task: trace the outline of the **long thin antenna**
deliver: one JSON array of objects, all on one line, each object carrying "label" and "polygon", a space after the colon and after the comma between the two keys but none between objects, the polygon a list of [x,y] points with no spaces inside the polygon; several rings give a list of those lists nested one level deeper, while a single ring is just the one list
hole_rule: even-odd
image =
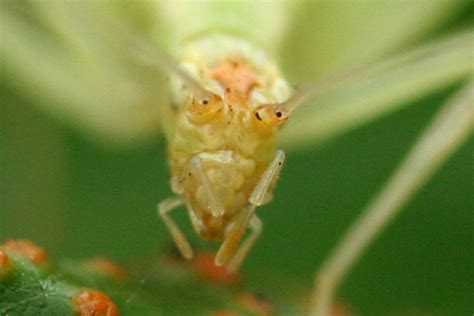
[{"label": "long thin antenna", "polygon": [[[286,116],[290,115],[293,110],[299,106],[315,98],[320,95],[336,88],[340,85],[349,81],[352,81],[356,78],[364,76],[371,72],[376,72],[387,71],[399,67],[404,67],[407,63],[425,59],[432,56],[431,50],[421,49],[420,51],[416,50],[411,53],[401,58],[389,59],[389,61],[384,61],[388,56],[379,56],[376,60],[359,65],[360,66],[350,67],[348,71],[336,72],[334,75],[320,79],[310,84],[305,88],[295,93],[291,98],[284,102],[276,104],[277,109],[283,112]],[[450,47],[442,47],[438,53],[438,54],[449,50],[452,46]]]},{"label": "long thin antenna", "polygon": [[193,91],[195,96],[202,101],[212,99],[214,96],[214,94],[206,89],[196,80],[187,72],[181,67],[175,59],[166,53],[154,47],[153,48],[148,45],[145,45],[142,41],[135,46],[138,51],[138,56],[146,63],[160,68],[165,69],[175,74],[181,78],[189,88]]},{"label": "long thin antenna", "polygon": [[113,23],[115,22],[105,16],[101,16],[101,20],[109,26],[108,28],[116,30],[122,36],[121,41],[126,44],[126,46],[130,48],[129,52],[132,58],[136,59],[138,58],[141,63],[158,68],[165,71],[171,72],[180,77],[193,92],[195,97],[202,101],[211,99],[216,96],[202,86],[202,85],[180,66],[178,62],[171,56],[166,53],[148,40],[142,37],[138,34],[130,31],[130,29],[124,27],[119,23]]},{"label": "long thin antenna", "polygon": [[274,105],[287,116],[289,116],[294,109],[321,94],[329,91],[335,88],[339,85],[361,75],[375,63],[371,63],[369,64],[363,64],[321,79],[315,81],[307,85],[307,87],[298,91],[290,98],[287,101],[280,103]]}]

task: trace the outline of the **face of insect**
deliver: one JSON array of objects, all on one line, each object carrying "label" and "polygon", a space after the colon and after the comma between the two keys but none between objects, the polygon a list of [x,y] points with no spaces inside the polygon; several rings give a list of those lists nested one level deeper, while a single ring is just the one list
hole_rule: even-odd
[{"label": "face of insect", "polygon": [[169,141],[170,161],[173,173],[172,186],[176,193],[183,194],[187,202],[194,228],[204,239],[223,240],[227,228],[239,212],[249,203],[249,199],[263,173],[275,155],[275,140],[278,127],[287,119],[275,104],[286,99],[289,94],[288,86],[268,60],[259,64],[252,56],[253,52],[243,51],[240,40],[236,45],[240,50],[240,54],[229,55],[224,51],[208,57],[209,43],[198,43],[191,47],[189,57],[184,59],[183,66],[203,84],[207,94],[197,93],[178,84],[174,97],[176,112],[174,134]]}]

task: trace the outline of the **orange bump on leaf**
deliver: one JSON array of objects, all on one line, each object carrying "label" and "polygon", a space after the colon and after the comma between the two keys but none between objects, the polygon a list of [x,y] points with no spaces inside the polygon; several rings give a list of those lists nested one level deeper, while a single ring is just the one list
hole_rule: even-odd
[{"label": "orange bump on leaf", "polygon": [[122,279],[126,278],[127,274],[126,270],[110,260],[105,258],[99,257],[96,258],[88,259],[87,263],[90,267],[103,273],[107,276],[118,280],[122,280]]},{"label": "orange bump on leaf", "polygon": [[0,251],[0,278],[8,274],[8,272],[10,269],[10,262],[9,258],[7,254],[1,250]]},{"label": "orange bump on leaf", "polygon": [[7,240],[2,246],[4,249],[12,251],[26,257],[32,261],[39,264],[47,262],[47,254],[45,250],[30,241],[26,240]]},{"label": "orange bump on leaf", "polygon": [[337,302],[333,304],[331,312],[331,316],[350,316],[354,314],[349,310],[347,306],[346,306],[340,302]]},{"label": "orange bump on leaf", "polygon": [[0,268],[4,268],[8,266],[9,262],[9,259],[7,254],[1,250],[0,251]]},{"label": "orange bump on leaf", "polygon": [[244,293],[239,296],[238,300],[241,305],[251,311],[258,315],[265,316],[269,316],[273,315],[273,308],[270,302],[266,299],[260,295],[253,295],[248,293]]},{"label": "orange bump on leaf", "polygon": [[207,252],[203,253],[198,253],[195,258],[193,264],[197,272],[202,276],[208,280],[218,283],[225,284],[233,284],[239,282],[240,276],[238,273],[230,271],[224,266],[216,266],[214,262],[214,253]]},{"label": "orange bump on leaf", "polygon": [[230,311],[217,311],[213,313],[212,316],[240,316],[240,315],[234,312]]},{"label": "orange bump on leaf", "polygon": [[107,295],[100,291],[94,290],[85,290],[76,297],[74,302],[76,309],[80,316],[118,316],[119,314],[118,310],[115,304]]}]

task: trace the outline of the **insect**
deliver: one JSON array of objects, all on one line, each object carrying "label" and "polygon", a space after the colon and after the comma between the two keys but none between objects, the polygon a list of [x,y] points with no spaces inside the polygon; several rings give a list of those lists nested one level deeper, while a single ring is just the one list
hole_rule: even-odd
[{"label": "insect", "polygon": [[[167,132],[170,161],[172,173],[171,185],[176,197],[168,198],[159,204],[158,211],[184,258],[192,259],[193,252],[187,238],[169,215],[170,211],[185,204],[194,229],[204,239],[223,242],[216,256],[215,263],[222,266],[228,262],[228,268],[232,271],[237,270],[262,231],[263,224],[256,214],[257,207],[271,201],[273,191],[285,160],[285,151],[276,148],[277,135],[281,127],[289,118],[294,109],[310,98],[322,85],[291,94],[291,89],[274,64],[262,51],[243,40],[223,33],[196,39],[187,44],[182,60],[182,66],[168,56],[161,54],[162,64],[181,79],[172,83],[171,103],[168,117],[172,122]],[[351,72],[326,81],[324,85],[328,86],[350,78]],[[239,242],[249,226],[251,230],[250,236],[238,248]]]},{"label": "insect", "polygon": [[[290,109],[280,102],[287,100],[290,88],[278,73],[275,66],[261,56],[258,60],[252,56],[263,55],[247,43],[232,37],[218,35],[191,43],[189,48],[195,59],[203,59],[198,63],[192,63],[191,57],[183,57],[193,72],[201,74],[198,79],[183,75],[185,85],[192,89],[179,87],[174,98],[174,131],[170,132],[169,147],[173,190],[177,195],[160,203],[159,212],[184,257],[188,259],[192,258],[192,250],[182,232],[167,214],[179,204],[186,204],[194,229],[204,239],[224,241],[216,256],[216,264],[221,265],[228,262],[248,226],[253,230],[229,262],[229,269],[237,270],[261,231],[262,223],[255,213],[257,207],[271,200],[273,190],[285,159],[284,151],[275,149],[278,129],[288,117]],[[219,51],[219,47],[226,48]]]},{"label": "insect", "polygon": [[[74,57],[83,58],[86,75],[76,67],[75,59],[70,60],[42,41],[38,41],[51,50],[37,49],[39,63],[19,53],[30,52],[15,40],[23,35],[21,27],[5,33],[11,65],[34,84],[38,82],[36,73],[49,73],[39,81],[69,107],[65,110],[74,121],[78,116],[92,129],[109,132],[121,138],[122,131],[133,130],[139,138],[155,128],[159,117],[168,139],[172,174],[172,189],[178,195],[160,203],[160,213],[184,256],[190,258],[193,252],[180,230],[168,215],[173,208],[185,203],[195,230],[206,239],[224,240],[216,259],[218,264],[228,264],[231,269],[237,269],[260,233],[261,225],[255,213],[257,206],[268,202],[284,161],[284,152],[277,149],[278,131],[282,125],[288,125],[280,138],[287,144],[303,139],[326,138],[371,119],[425,90],[472,76],[471,32],[462,32],[447,39],[404,54],[392,55],[373,64],[364,71],[355,71],[322,80],[293,92],[270,57],[275,50],[288,20],[282,12],[292,9],[284,4],[264,8],[265,14],[254,13],[238,4],[187,5],[162,1],[154,12],[164,21],[173,40],[166,41],[164,33],[157,32],[166,44],[161,46],[173,59],[152,50],[145,52],[145,60],[161,63],[158,67],[171,75],[171,91],[167,99],[161,99],[160,116],[156,115],[157,99],[163,94],[153,80],[145,93],[123,78],[133,77],[134,72],[127,72],[131,59],[134,66],[139,58],[134,53],[135,37],[113,20],[109,11],[75,9],[73,14],[60,6],[54,11],[37,4],[35,9],[48,19],[41,20],[46,26],[38,31],[57,30],[64,42],[72,44]],[[366,248],[406,201],[472,132],[472,83],[468,83],[447,105],[416,145],[385,187],[362,214],[317,274],[311,314],[326,315],[337,288],[346,273]],[[104,42],[112,48],[106,56],[90,54]],[[238,243],[248,225],[252,231],[239,248]],[[17,21],[6,16],[4,27],[9,31]],[[156,42],[140,34],[137,38],[144,39],[152,47]],[[36,37],[30,36],[26,46],[35,44]],[[296,106],[304,105],[293,113],[291,120],[285,121]],[[150,93],[154,97],[150,107],[146,100]],[[103,95],[104,86],[115,92]],[[50,60],[61,61],[57,70]],[[98,29],[103,32],[90,32],[85,26]],[[111,37],[95,35],[108,34],[105,30],[113,30]],[[130,104],[144,105],[130,111]],[[269,23],[266,18],[276,18],[278,23]],[[82,75],[89,80],[75,82]],[[41,71],[49,62],[54,66]],[[373,103],[358,100],[361,96]],[[89,73],[100,73],[95,78]],[[80,30],[77,35],[70,30]]]}]

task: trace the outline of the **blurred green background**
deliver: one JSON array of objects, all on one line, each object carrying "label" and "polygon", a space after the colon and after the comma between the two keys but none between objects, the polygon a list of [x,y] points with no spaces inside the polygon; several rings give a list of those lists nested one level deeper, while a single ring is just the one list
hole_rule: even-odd
[{"label": "blurred green background", "polygon": [[[165,143],[163,138],[139,145],[117,149],[86,138],[75,130],[38,110],[34,98],[23,94],[4,76],[0,76],[0,173],[0,239],[19,238],[30,239],[43,246],[56,258],[78,258],[101,255],[129,264],[144,261],[169,249],[171,240],[163,224],[156,215],[156,203],[171,195]],[[288,152],[288,158],[273,202],[258,211],[264,223],[264,233],[249,256],[243,268],[248,283],[261,291],[283,296],[294,296],[292,289],[296,284],[304,290],[310,289],[315,270],[364,206],[388,178],[435,112],[462,83],[458,83],[409,104],[402,110],[317,147]],[[471,315],[474,311],[474,163],[474,141],[472,137],[462,147],[406,207],[350,273],[339,294],[340,299],[354,311],[364,315],[423,313],[430,315]],[[195,246],[203,249],[217,246],[200,241],[192,230],[184,210],[174,214]],[[464,11],[439,32],[470,20],[473,14]]]}]

